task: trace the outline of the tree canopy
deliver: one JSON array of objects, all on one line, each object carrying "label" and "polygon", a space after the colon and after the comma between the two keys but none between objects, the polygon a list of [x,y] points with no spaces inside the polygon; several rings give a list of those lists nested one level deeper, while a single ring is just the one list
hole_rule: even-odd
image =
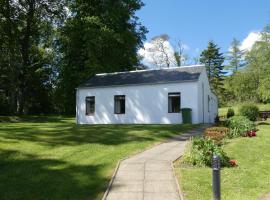
[{"label": "tree canopy", "polygon": [[211,87],[218,96],[221,96],[221,94],[223,90],[223,74],[224,76],[223,70],[222,72],[224,66],[223,65],[224,59],[225,59],[223,55],[220,51],[220,49],[213,41],[209,41],[208,45],[206,49],[202,51],[200,58],[200,62],[204,64],[205,65],[210,84]]},{"label": "tree canopy", "polygon": [[139,65],[138,49],[142,46],[147,31],[145,27],[141,25],[138,18],[134,13],[144,5],[140,0],[77,0],[73,1],[59,0],[24,0],[20,1],[8,0],[1,0],[0,5],[0,71],[1,75],[0,84],[0,114],[32,114],[56,112],[70,114],[75,113],[75,88],[83,81],[96,73],[130,70]]}]

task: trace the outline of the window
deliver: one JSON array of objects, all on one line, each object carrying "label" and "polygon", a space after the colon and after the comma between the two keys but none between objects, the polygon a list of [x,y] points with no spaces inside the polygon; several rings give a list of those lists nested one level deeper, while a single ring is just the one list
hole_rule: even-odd
[{"label": "window", "polygon": [[181,106],[180,103],[181,102],[180,93],[169,93],[168,96],[168,112],[171,113],[179,113],[180,111]]},{"label": "window", "polygon": [[86,101],[85,99],[86,103],[86,115],[89,115],[94,114],[95,110],[95,97],[93,96],[89,97],[86,97]]},{"label": "window", "polygon": [[117,114],[125,114],[125,95],[118,95],[114,96],[114,113]]}]

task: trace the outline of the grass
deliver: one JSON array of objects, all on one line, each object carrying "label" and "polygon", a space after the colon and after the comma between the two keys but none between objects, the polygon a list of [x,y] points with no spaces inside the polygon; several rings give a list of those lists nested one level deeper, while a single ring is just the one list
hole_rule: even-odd
[{"label": "grass", "polygon": [[[230,140],[228,144],[225,145],[225,150],[232,159],[237,159],[239,166],[235,168],[224,168],[221,172],[221,187],[222,199],[227,200],[233,199],[236,200],[257,200],[267,193],[270,193],[270,171],[269,173],[270,165],[270,121],[266,122],[261,122],[259,126],[258,136],[251,138],[238,138]],[[181,188],[184,194],[186,200],[207,200],[212,199],[211,177],[212,169],[205,167],[193,167],[181,166],[179,161],[175,164],[177,175],[180,181]]]},{"label": "grass", "polygon": [[181,133],[193,127],[192,125],[84,125],[76,126],[74,118],[68,117],[34,117],[0,117],[0,192],[2,200],[25,199],[25,200],[38,199],[76,200],[79,199],[101,199],[116,165],[119,160],[127,156],[143,150],[156,143],[160,142],[173,135]]},{"label": "grass", "polygon": [[[255,104],[260,108],[258,109],[262,111],[266,110],[270,110],[270,104]],[[223,108],[219,108],[219,116],[226,116],[227,112],[229,107],[221,107]],[[239,113],[239,107],[240,109],[241,105],[234,105],[236,106],[231,106],[234,110],[236,115],[240,114]]]}]

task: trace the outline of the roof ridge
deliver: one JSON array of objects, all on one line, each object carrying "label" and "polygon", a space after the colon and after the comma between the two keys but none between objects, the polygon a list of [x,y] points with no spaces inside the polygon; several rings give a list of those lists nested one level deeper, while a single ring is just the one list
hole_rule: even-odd
[{"label": "roof ridge", "polygon": [[149,69],[141,70],[125,71],[117,72],[105,73],[101,73],[95,75],[97,76],[112,75],[117,74],[132,73],[140,72],[155,71],[170,70],[176,69],[191,68],[200,67],[204,67],[204,65],[186,65],[184,66],[176,66],[167,68],[155,69]]},{"label": "roof ridge", "polygon": [[129,72],[121,72],[104,74],[96,75],[92,77],[80,85],[78,87],[105,87],[127,85],[131,85],[154,84],[160,84],[176,82],[198,81],[200,74],[206,69],[201,65],[191,65],[193,66],[179,67],[174,67],[166,69],[160,69],[144,70]]}]

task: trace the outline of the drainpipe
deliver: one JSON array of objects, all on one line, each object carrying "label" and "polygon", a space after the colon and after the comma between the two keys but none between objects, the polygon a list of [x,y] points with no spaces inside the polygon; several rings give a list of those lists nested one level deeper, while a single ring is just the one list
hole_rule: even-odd
[{"label": "drainpipe", "polygon": [[78,126],[78,88],[76,88],[76,122]]},{"label": "drainpipe", "polygon": [[204,85],[202,82],[202,100],[203,114],[203,123],[205,123],[205,120],[204,117],[205,119],[204,115],[204,111],[205,113],[204,108]]}]

